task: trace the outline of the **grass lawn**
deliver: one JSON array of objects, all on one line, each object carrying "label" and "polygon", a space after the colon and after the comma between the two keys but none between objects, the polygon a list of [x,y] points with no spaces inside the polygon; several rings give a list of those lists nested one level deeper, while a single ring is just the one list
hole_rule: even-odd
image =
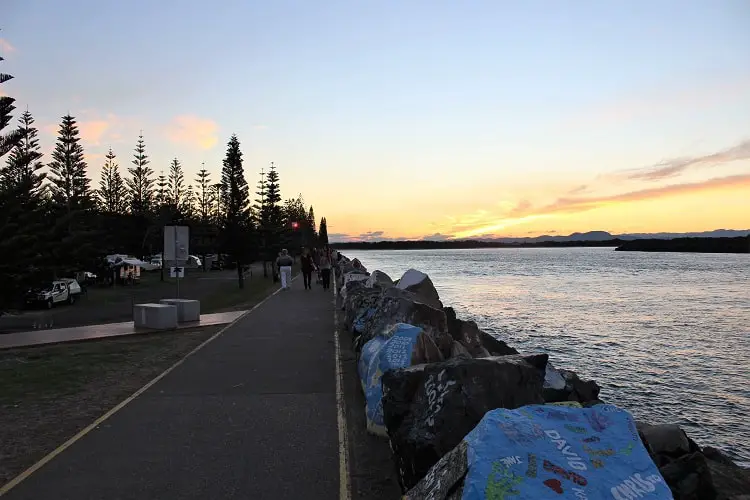
[{"label": "grass lawn", "polygon": [[[0,485],[7,482],[140,388],[223,327],[219,325],[191,330],[183,330],[66,344],[0,351],[0,469]],[[256,270],[253,277],[246,279],[244,290],[238,288],[237,280],[218,275],[216,280],[199,280],[201,275],[185,279],[195,290],[204,289],[201,306],[203,312],[249,309],[278,287],[270,278],[265,279]],[[86,299],[65,309],[72,314],[84,314],[85,309],[106,309],[102,302],[87,304]],[[157,274],[134,288],[164,287]]]},{"label": "grass lawn", "polygon": [[[37,329],[39,324],[48,325],[43,328],[57,328],[130,321],[134,304],[153,302],[177,296],[177,279],[165,277],[165,282],[160,281],[160,272],[142,273],[142,280],[138,285],[105,287],[90,287],[87,294],[83,296],[73,305],[61,305],[49,310],[32,310],[16,316],[7,315],[0,318],[0,333],[7,333]],[[270,291],[280,286],[269,277],[265,279],[262,274],[262,268],[255,264],[252,275],[246,274],[244,290],[239,289],[236,271],[215,271],[187,270],[186,277],[180,280],[179,297],[193,299],[201,301],[201,313],[207,313],[249,309]],[[296,265],[294,271],[299,270]]]},{"label": "grass lawn", "polygon": [[224,326],[213,326],[200,329],[150,334],[81,343],[0,351],[0,443],[0,485],[7,482],[147,383]]}]

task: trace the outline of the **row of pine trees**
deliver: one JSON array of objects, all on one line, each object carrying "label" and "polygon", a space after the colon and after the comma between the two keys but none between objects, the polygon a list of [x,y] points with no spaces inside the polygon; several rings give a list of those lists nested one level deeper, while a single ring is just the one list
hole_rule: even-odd
[{"label": "row of pine trees", "polygon": [[[262,172],[253,202],[244,170],[240,143],[235,134],[229,139],[220,177],[216,180],[204,164],[193,182],[186,179],[180,159],[174,158],[165,173],[160,169],[158,176],[152,168],[143,134],[139,136],[127,168],[121,168],[114,152],[110,149],[106,156],[98,186],[92,186],[76,119],[69,114],[62,118],[55,147],[48,159],[42,154],[33,117],[28,110],[20,115],[17,127],[12,126],[15,99],[0,94],[0,279],[0,313],[13,307],[29,286],[37,282],[96,268],[107,253],[126,253],[142,257],[162,252],[163,225],[176,224],[191,226],[191,254],[228,253],[237,266],[239,286],[243,286],[243,265],[260,260],[270,263],[283,245],[292,248],[328,244],[326,221],[324,217],[317,232],[313,207],[306,206],[301,195],[282,202],[278,172],[273,163],[267,172]],[[0,85],[13,77],[0,73]]]}]

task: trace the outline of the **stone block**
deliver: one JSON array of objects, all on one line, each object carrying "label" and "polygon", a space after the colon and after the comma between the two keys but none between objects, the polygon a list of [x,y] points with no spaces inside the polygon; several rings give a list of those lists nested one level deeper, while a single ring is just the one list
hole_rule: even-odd
[{"label": "stone block", "polygon": [[177,310],[176,306],[165,304],[145,303],[134,305],[133,311],[134,327],[139,328],[159,329],[159,330],[176,328],[178,323]]},{"label": "stone block", "polygon": [[188,299],[168,298],[170,299],[160,299],[161,304],[171,305],[177,307],[177,317],[179,323],[198,321],[200,320],[200,301]]}]

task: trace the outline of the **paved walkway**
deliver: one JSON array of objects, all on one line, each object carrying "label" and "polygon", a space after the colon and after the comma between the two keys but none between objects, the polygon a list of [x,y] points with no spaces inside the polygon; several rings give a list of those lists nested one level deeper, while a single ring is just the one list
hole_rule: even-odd
[{"label": "paved walkway", "polygon": [[306,292],[298,278],[291,291],[277,293],[104,422],[12,489],[3,499],[63,500],[106,499],[282,499],[331,500],[339,497],[339,467],[332,293],[317,286]]},{"label": "paved walkway", "polygon": [[[155,330],[140,328],[135,328],[133,320],[128,322],[110,323],[64,328],[37,330],[4,334],[0,334],[0,350],[10,348],[25,347],[67,342],[96,339],[154,332]],[[232,311],[222,313],[202,314],[199,321],[178,324],[177,330],[219,325],[230,323],[242,315],[245,311]]]}]

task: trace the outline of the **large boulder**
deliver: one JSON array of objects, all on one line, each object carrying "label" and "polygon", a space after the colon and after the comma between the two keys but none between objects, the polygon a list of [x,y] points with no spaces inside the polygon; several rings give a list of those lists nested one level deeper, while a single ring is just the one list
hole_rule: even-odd
[{"label": "large boulder", "polygon": [[637,428],[642,441],[677,500],[688,499],[712,500],[741,499],[743,495],[750,495],[750,470],[738,466],[727,456],[715,448],[707,447],[702,450],[677,424],[651,425],[639,422]]},{"label": "large boulder", "polygon": [[387,436],[383,418],[381,376],[390,370],[409,366],[416,364],[435,362],[442,360],[442,356],[429,335],[425,333],[423,329],[407,324],[399,323],[393,325],[384,332],[376,336],[364,345],[358,364],[358,370],[366,402],[366,419],[368,432],[381,436]]},{"label": "large boulder", "polygon": [[385,288],[393,286],[393,280],[385,273],[379,270],[375,270],[369,277],[366,282],[366,286],[369,288],[378,287]]},{"label": "large boulder", "polygon": [[[374,314],[375,307],[380,299],[381,288],[369,288],[365,287],[362,281],[349,283],[353,287],[348,292],[345,300],[343,306],[345,312],[344,323],[347,329],[355,333],[360,333],[368,316]],[[354,287],[358,285],[358,289]]]},{"label": "large boulder", "polygon": [[458,319],[454,309],[450,307],[444,307],[443,310],[446,314],[447,322],[449,333],[453,339],[461,343],[473,357],[499,356],[508,355],[519,354],[517,350],[507,345],[506,343],[479,329],[476,323],[472,321],[465,321]]},{"label": "large boulder", "polygon": [[414,269],[408,269],[398,281],[396,286],[401,289],[409,291],[416,294],[426,303],[437,308],[444,307],[440,301],[439,295],[433,283],[427,274]]},{"label": "large boulder", "polygon": [[612,405],[591,408],[533,405],[514,410],[495,409],[488,412],[474,429],[450,452],[443,457],[403,498],[412,500],[429,498],[439,500],[459,498],[484,499],[514,498],[525,499],[565,498],[570,499],[626,499],[649,498],[655,500],[665,500],[673,498],[668,487],[640,441],[631,414]]},{"label": "large boulder", "polygon": [[374,312],[365,324],[360,338],[356,343],[355,347],[359,349],[369,340],[382,332],[388,327],[396,323],[405,323],[421,327],[430,335],[441,350],[445,358],[449,357],[452,342],[447,330],[445,314],[441,309],[436,309],[424,303],[417,301],[417,297],[410,292],[391,287],[383,292]]},{"label": "large boulder", "polygon": [[344,275],[344,280],[340,292],[342,300],[342,309],[346,308],[346,299],[351,291],[360,289],[365,287],[365,283],[368,277],[368,275],[356,273],[348,273]]},{"label": "large boulder", "polygon": [[582,380],[574,371],[562,369],[558,370],[550,366],[547,373],[544,394],[546,402],[577,401],[584,405],[598,403],[598,399],[600,388],[596,382],[592,380]]},{"label": "large boulder", "polygon": [[453,359],[443,362],[413,366],[387,372],[382,376],[384,418],[403,490],[414,486],[441,457],[455,447],[467,433],[475,427],[487,411],[497,408],[515,408],[528,404],[543,403],[542,390],[547,354],[530,356],[508,356],[471,359]]}]

